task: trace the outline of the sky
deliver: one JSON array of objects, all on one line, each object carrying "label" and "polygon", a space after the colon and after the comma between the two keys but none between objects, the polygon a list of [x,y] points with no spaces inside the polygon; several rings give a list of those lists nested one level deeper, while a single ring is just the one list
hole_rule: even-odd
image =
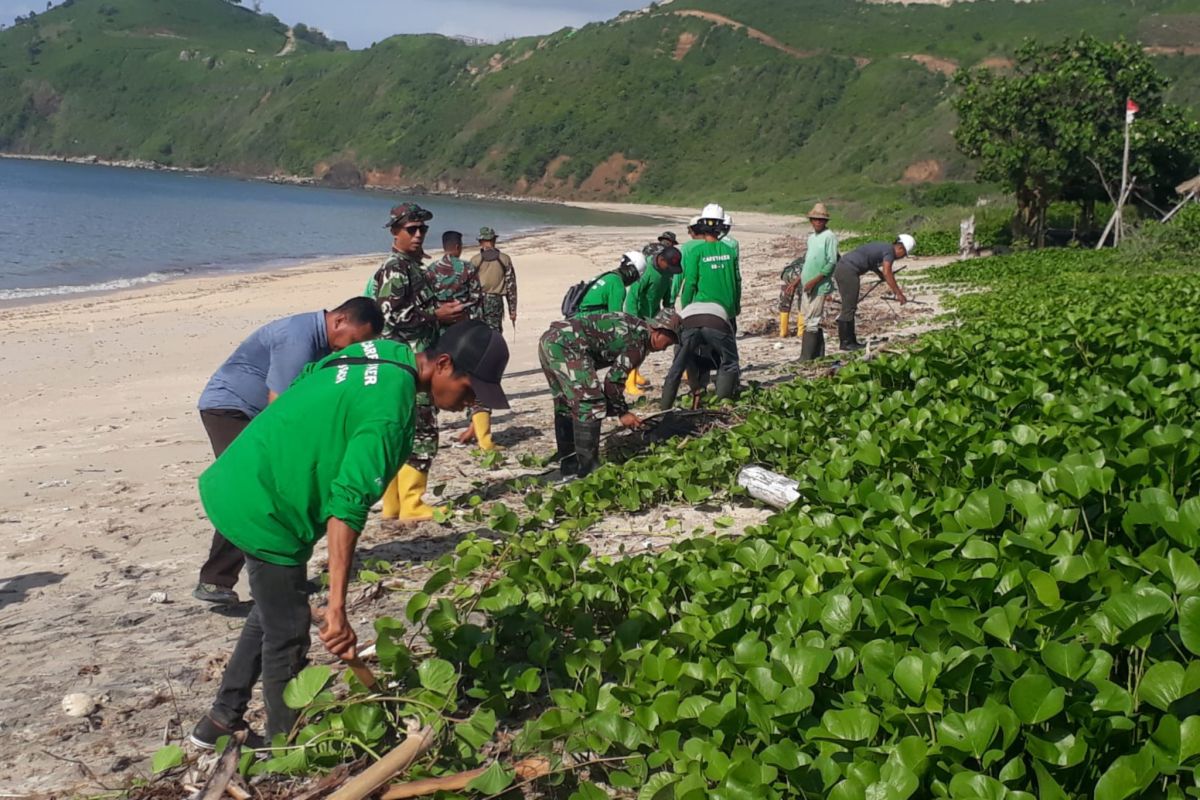
[{"label": "sky", "polygon": [[[347,41],[354,48],[364,47],[398,33],[436,33],[467,36],[496,41],[516,36],[549,33],[566,26],[580,27],[588,22],[611,18],[621,11],[644,7],[650,0],[518,0],[514,2],[489,2],[485,0],[435,0],[423,3],[407,3],[387,0],[260,0],[263,11],[272,13],[287,23],[302,22],[320,28],[333,38]],[[16,16],[35,10],[40,14],[45,8],[45,0],[0,0],[0,22],[7,24]],[[248,7],[253,0],[242,0]]]}]

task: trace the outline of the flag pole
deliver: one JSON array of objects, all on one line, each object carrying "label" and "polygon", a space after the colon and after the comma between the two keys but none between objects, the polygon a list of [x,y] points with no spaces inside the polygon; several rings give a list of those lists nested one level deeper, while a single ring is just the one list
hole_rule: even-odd
[{"label": "flag pole", "polygon": [[1119,244],[1124,234],[1123,207],[1129,191],[1129,170],[1131,135],[1131,126],[1136,112],[1138,108],[1132,100],[1127,98],[1124,133],[1124,143],[1122,169],[1122,182],[1118,202],[1118,206],[1115,213],[1116,221],[1114,232],[1114,243]]}]

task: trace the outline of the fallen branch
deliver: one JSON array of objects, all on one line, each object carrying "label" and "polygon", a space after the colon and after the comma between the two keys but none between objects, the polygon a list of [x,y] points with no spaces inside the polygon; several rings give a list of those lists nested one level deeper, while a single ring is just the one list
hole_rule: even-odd
[{"label": "fallen branch", "polygon": [[246,730],[236,732],[230,737],[225,749],[218,761],[216,767],[199,794],[197,800],[220,800],[225,793],[231,780],[237,772],[242,744],[246,737]]},{"label": "fallen branch", "polygon": [[[401,800],[429,795],[439,791],[456,791],[464,789],[474,780],[486,772],[486,767],[437,778],[424,779],[400,784],[394,784],[381,796],[381,800]],[[519,780],[529,781],[550,775],[551,769],[549,760],[544,758],[532,758],[516,763],[513,768]]]},{"label": "fallen branch", "polygon": [[339,790],[330,795],[329,800],[363,800],[386,782],[409,768],[412,763],[431,747],[435,739],[433,727],[425,726],[415,733],[411,734],[398,746],[358,775],[345,783]]}]

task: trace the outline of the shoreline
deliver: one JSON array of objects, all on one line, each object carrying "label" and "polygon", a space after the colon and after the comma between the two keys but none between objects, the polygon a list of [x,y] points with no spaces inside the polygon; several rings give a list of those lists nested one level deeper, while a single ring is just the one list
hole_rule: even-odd
[{"label": "shoreline", "polygon": [[222,167],[181,167],[143,159],[108,159],[95,155],[73,156],[49,154],[29,154],[0,151],[0,159],[70,164],[81,166],[96,166],[144,171],[188,174],[291,186],[349,191],[408,194],[422,196],[541,205],[587,207],[594,204],[599,205],[635,206],[640,204],[627,204],[616,201],[593,201],[529,196],[497,192],[482,192],[453,189],[439,190],[420,183],[390,186],[367,184],[356,186],[327,183],[316,177],[284,173],[267,174],[245,173]]}]

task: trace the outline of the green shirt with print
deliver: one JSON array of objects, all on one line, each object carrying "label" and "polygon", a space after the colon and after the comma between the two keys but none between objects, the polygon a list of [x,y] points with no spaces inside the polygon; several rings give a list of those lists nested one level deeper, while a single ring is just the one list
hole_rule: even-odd
[{"label": "green shirt with print", "polygon": [[200,499],[211,522],[226,538],[248,555],[276,565],[299,566],[310,560],[314,544],[324,536],[328,519],[334,517],[361,532],[370,509],[410,454],[413,442],[416,387],[414,354],[409,346],[386,339],[355,344],[307,366],[290,388],[258,415],[199,479]]}]

